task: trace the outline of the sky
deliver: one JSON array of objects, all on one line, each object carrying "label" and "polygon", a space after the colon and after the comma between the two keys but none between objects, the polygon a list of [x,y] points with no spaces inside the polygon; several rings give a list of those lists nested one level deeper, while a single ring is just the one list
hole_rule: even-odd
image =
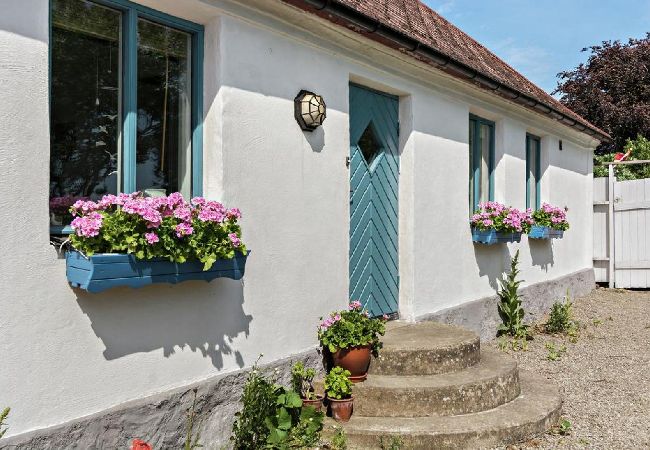
[{"label": "sky", "polygon": [[650,0],[422,0],[445,18],[478,41],[537,85],[550,93],[557,87],[557,73],[575,68],[578,64],[587,60],[589,54],[580,50],[607,40],[627,41],[629,37],[640,38],[650,31]]}]

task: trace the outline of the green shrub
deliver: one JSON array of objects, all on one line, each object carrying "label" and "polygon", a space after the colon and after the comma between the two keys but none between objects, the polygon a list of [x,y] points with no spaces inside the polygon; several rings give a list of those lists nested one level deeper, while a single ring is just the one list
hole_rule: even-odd
[{"label": "green shrub", "polygon": [[512,257],[510,272],[505,275],[503,280],[499,280],[499,284],[500,288],[498,294],[500,301],[498,308],[499,314],[503,322],[498,328],[498,335],[506,334],[519,339],[528,337],[528,326],[523,321],[525,313],[518,292],[518,288],[523,280],[517,280],[519,273],[518,265],[519,263],[519,251],[518,249],[513,258]]},{"label": "green shrub", "polygon": [[351,375],[350,371],[344,369],[340,367],[334,367],[327,375],[324,381],[324,386],[327,397],[333,399],[343,399],[351,397],[353,383],[347,378]]},{"label": "green shrub", "polygon": [[275,385],[262,374],[258,368],[256,362],[249,374],[241,396],[242,410],[235,415],[236,419],[233,425],[231,439],[234,450],[245,450],[263,448],[266,444],[269,430],[266,424],[266,418],[275,414],[277,397]]},{"label": "green shrub", "polygon": [[553,304],[546,324],[545,325],[545,331],[548,333],[565,333],[573,336],[577,331],[578,326],[576,321],[573,319],[572,304],[568,292],[563,301],[557,301]]},{"label": "green shrub", "polygon": [[292,387],[294,391],[300,394],[301,398],[311,400],[315,399],[316,397],[313,386],[313,380],[316,374],[315,369],[305,367],[303,361],[297,361],[292,367],[291,373],[292,375]]},{"label": "green shrub", "polygon": [[230,439],[235,450],[245,450],[266,448],[271,449],[281,449],[308,448],[313,447],[319,442],[323,419],[323,413],[318,411],[312,406],[303,407],[302,401],[298,393],[283,386],[276,384],[265,376],[258,368],[256,362],[248,376],[241,398],[242,410],[236,414],[236,419],[233,425],[232,434]]},{"label": "green shrub", "polygon": [[[636,139],[632,140],[628,138],[624,147],[623,153],[631,148],[632,152],[628,160],[650,160],[650,140],[639,134]],[[618,180],[632,180],[637,179],[650,178],[650,164],[640,164],[638,165],[621,165],[615,167],[615,174]],[[593,169],[594,177],[608,177],[608,166],[603,164],[614,160],[615,153],[607,153],[609,154],[594,155],[594,165]]]},{"label": "green shrub", "polygon": [[324,413],[318,411],[312,406],[303,407],[303,403],[298,393],[281,386],[276,386],[277,399],[275,412],[270,416],[266,417],[265,422],[269,432],[267,439],[267,448],[276,449],[311,448],[319,442]]}]

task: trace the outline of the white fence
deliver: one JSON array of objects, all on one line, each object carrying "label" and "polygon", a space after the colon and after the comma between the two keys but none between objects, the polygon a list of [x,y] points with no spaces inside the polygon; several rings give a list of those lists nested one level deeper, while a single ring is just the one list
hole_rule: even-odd
[{"label": "white fence", "polygon": [[596,282],[608,282],[610,287],[625,288],[650,288],[650,179],[623,181],[616,181],[614,174],[614,166],[618,164],[646,163],[649,161],[633,161],[609,165],[609,178],[594,178],[594,269]]}]

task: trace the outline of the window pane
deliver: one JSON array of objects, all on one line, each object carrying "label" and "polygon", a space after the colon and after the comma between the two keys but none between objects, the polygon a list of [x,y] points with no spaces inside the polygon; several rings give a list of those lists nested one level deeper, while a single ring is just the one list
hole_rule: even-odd
[{"label": "window pane", "polygon": [[191,80],[190,66],[191,58],[191,36],[186,33],[148,21],[140,19],[138,23],[138,114],[136,152],[136,189],[152,195],[161,195],[179,191],[189,197],[191,193]]},{"label": "window pane", "polygon": [[480,144],[481,160],[480,187],[479,202],[485,202],[489,200],[489,167],[490,155],[491,133],[491,127],[486,124],[480,124]]},{"label": "window pane", "polygon": [[52,225],[68,224],[70,220],[66,209],[79,197],[96,198],[106,193],[116,193],[119,188],[121,114],[120,107],[121,90],[120,81],[121,68],[120,64],[121,16],[119,12],[82,0],[52,0],[51,88],[51,144],[50,167],[50,213]]}]

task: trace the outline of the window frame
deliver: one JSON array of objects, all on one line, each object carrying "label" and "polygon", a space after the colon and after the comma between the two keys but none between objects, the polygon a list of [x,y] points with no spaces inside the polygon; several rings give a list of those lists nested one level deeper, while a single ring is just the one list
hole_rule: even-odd
[{"label": "window frame", "polygon": [[[144,19],[188,33],[191,37],[191,129],[191,196],[203,196],[203,90],[204,30],[204,26],[127,0],[85,0],[93,3],[120,11],[122,23],[122,126],[121,141],[122,161],[120,186],[122,192],[130,193],[136,191],[136,151],[137,129],[137,56],[138,46],[137,33],[138,19]],[[51,115],[52,91],[52,72],[53,0],[49,0],[48,87],[48,102]],[[50,226],[50,234],[68,234],[73,231],[69,225],[63,226]]]},{"label": "window frame", "polygon": [[[526,208],[540,209],[541,205],[541,138],[530,133],[526,133]],[[532,160],[532,155],[535,159],[535,205],[531,205],[530,196],[531,192],[530,179],[530,164]],[[531,143],[536,143],[535,149],[537,154],[531,155]]]},{"label": "window frame", "polygon": [[470,195],[470,216],[478,209],[481,177],[481,161],[482,157],[481,146],[480,131],[481,125],[485,125],[489,127],[490,131],[490,136],[488,162],[488,201],[494,201],[494,186],[495,152],[495,122],[470,113],[469,118],[469,125],[474,128],[474,141],[470,150],[472,157],[472,163],[473,179],[470,188],[472,190],[474,202],[472,204]]}]

